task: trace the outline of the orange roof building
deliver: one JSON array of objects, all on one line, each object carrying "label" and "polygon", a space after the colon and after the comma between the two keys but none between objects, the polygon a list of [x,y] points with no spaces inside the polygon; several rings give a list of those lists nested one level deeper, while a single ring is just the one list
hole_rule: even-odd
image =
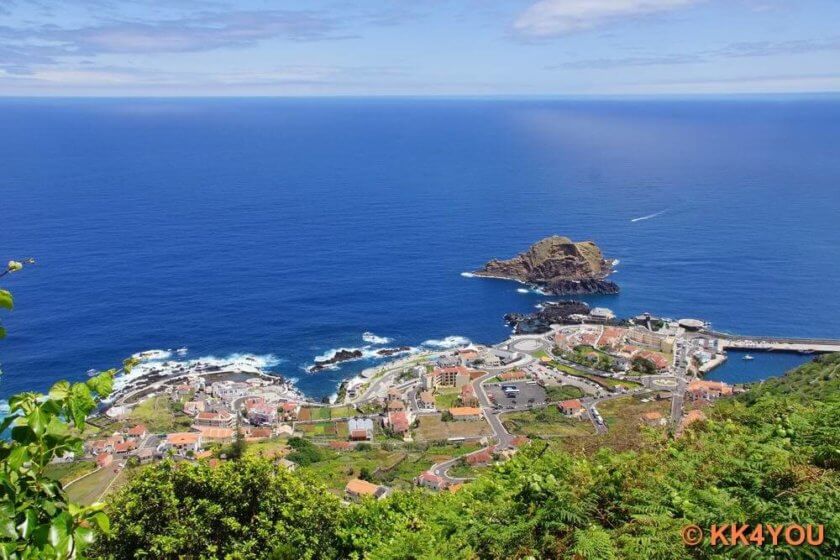
[{"label": "orange roof building", "polygon": [[371,497],[376,499],[380,499],[387,495],[388,491],[386,487],[377,485],[360,479],[351,479],[345,487],[345,493],[349,499],[358,500],[368,497]]},{"label": "orange roof building", "polygon": [[481,408],[471,407],[455,407],[449,409],[449,412],[452,416],[454,420],[477,420],[481,418],[482,412]]}]

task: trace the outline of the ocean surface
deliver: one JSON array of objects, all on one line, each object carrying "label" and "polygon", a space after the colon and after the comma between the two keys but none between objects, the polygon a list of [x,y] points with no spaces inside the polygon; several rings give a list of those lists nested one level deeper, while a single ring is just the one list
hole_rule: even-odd
[{"label": "ocean surface", "polygon": [[[840,100],[480,100],[409,99],[36,100],[0,99],[0,259],[36,257],[38,264],[0,281],[16,297],[16,310],[1,316],[10,336],[0,343],[0,396],[46,388],[58,378],[83,379],[88,368],[109,368],[139,350],[189,347],[189,357],[254,354],[316,398],[331,394],[339,380],[375,363],[366,359],[312,375],[303,368],[337,348],[379,348],[373,335],[390,339],[390,345],[445,345],[449,336],[494,343],[510,333],[501,316],[509,311],[528,311],[545,298],[511,282],[463,277],[492,257],[509,257],[550,234],[597,241],[607,257],[620,259],[614,279],[622,286],[621,295],[584,298],[624,316],[646,311],[663,316],[704,318],[719,329],[747,334],[840,337]],[[749,379],[779,373],[791,364],[772,355],[750,365]]]}]

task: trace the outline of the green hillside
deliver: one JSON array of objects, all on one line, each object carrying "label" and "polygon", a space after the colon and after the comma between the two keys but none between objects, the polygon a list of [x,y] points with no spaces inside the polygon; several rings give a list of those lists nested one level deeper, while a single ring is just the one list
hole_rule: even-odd
[{"label": "green hillside", "polygon": [[[840,357],[834,355],[820,359],[708,411],[710,419],[693,424],[679,440],[648,437],[638,449],[619,453],[605,449],[588,458],[550,449],[538,440],[455,493],[400,492],[382,501],[345,505],[304,475],[290,474],[256,458],[227,462],[214,469],[204,464],[161,464],[130,482],[110,504],[113,534],[97,546],[101,558],[271,558],[472,559],[483,558],[654,559],[741,558],[840,558],[840,484],[838,456],[840,425],[836,372]],[[824,524],[826,541],[819,546],[685,547],[679,530],[689,523],[703,527],[726,522]]]}]

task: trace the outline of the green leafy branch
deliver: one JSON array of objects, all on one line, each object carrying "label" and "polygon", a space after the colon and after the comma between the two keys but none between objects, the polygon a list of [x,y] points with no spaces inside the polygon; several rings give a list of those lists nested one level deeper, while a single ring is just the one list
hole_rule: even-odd
[{"label": "green leafy branch", "polygon": [[[97,530],[107,534],[109,530],[109,521],[101,503],[85,507],[71,503],[61,483],[46,476],[45,469],[55,458],[83,453],[83,442],[71,429],[71,422],[79,434],[84,430],[86,419],[95,409],[98,401],[111,393],[117,369],[111,369],[100,373],[84,382],[72,383],[59,380],[46,395],[34,392],[18,394],[9,399],[10,414],[0,420],[0,434],[9,433],[8,439],[0,439],[0,560],[40,558],[58,559],[83,557],[83,549],[93,541]],[[34,263],[32,259],[11,261],[0,277],[21,270],[25,264]],[[11,310],[14,303],[10,292],[0,289],[0,308]],[[137,362],[131,359],[123,363],[123,370],[128,372]],[[6,333],[0,328],[0,338]]]}]

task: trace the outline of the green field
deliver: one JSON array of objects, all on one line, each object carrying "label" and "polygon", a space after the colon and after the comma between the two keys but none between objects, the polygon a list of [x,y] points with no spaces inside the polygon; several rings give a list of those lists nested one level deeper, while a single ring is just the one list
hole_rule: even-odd
[{"label": "green field", "polygon": [[95,470],[96,464],[92,461],[83,461],[75,461],[68,463],[53,463],[46,466],[44,470],[46,475],[53,480],[57,480],[65,484],[85,474]]},{"label": "green field", "polygon": [[656,411],[662,413],[663,417],[668,418],[670,413],[670,399],[643,401],[641,397],[635,396],[627,396],[598,404],[598,408],[608,428],[608,432],[594,437],[571,437],[563,440],[562,447],[567,451],[578,451],[587,454],[595,453],[605,446],[617,451],[623,451],[642,448],[649,442],[655,445],[657,441],[667,437],[665,427],[646,428],[641,418],[642,413]]},{"label": "green field", "polygon": [[549,436],[553,437],[562,436],[584,436],[596,434],[594,428],[588,420],[569,418],[564,415],[554,406],[548,406],[541,409],[506,414],[501,416],[505,426],[511,433],[529,436]]},{"label": "green field", "polygon": [[324,459],[314,464],[299,468],[300,472],[310,475],[336,493],[341,493],[348,480],[364,475],[375,483],[395,487],[407,488],[413,485],[413,478],[429,468],[435,463],[471,452],[479,447],[475,444],[453,444],[430,446],[400,446],[391,450],[380,447],[374,447],[350,452],[340,453],[327,449],[323,450]]},{"label": "green field", "polygon": [[329,420],[331,417],[330,407],[302,407],[297,418],[302,421],[321,420]]},{"label": "green field", "polygon": [[330,410],[331,418],[344,418],[353,417],[359,414],[353,406],[346,405],[328,409]]},{"label": "green field", "polygon": [[570,366],[555,361],[548,364],[553,368],[566,374],[590,380],[599,385],[610,388],[623,387],[630,389],[641,386],[640,384],[632,381],[622,380],[585,373]]},{"label": "green field", "polygon": [[118,469],[115,462],[114,464],[94,472],[71,485],[66,488],[69,498],[73,501],[85,505],[89,505],[97,501],[109,485],[118,475],[114,471]]},{"label": "green field", "polygon": [[565,400],[579,398],[584,396],[584,392],[577,387],[569,385],[564,385],[560,386],[546,386],[545,389],[549,401],[553,402],[557,402]]},{"label": "green field", "polygon": [[140,423],[145,424],[150,433],[165,433],[189,430],[193,419],[179,411],[180,404],[172,401],[168,396],[158,396],[147,399],[136,406],[130,413],[128,417],[128,424],[131,425]]},{"label": "green field", "polygon": [[445,389],[439,389],[435,396],[436,409],[443,411],[456,406],[460,390],[455,388],[447,388]]}]

